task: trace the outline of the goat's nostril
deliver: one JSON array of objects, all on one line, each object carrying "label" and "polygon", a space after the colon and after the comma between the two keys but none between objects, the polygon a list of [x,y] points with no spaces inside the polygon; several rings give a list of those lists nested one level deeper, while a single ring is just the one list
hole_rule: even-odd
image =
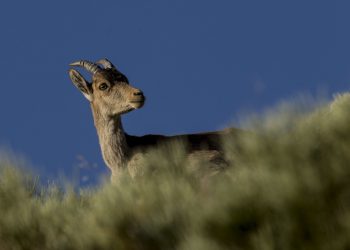
[{"label": "goat's nostril", "polygon": [[136,96],[142,96],[143,94],[143,92],[141,91],[136,91],[138,92],[134,92],[133,95]]}]

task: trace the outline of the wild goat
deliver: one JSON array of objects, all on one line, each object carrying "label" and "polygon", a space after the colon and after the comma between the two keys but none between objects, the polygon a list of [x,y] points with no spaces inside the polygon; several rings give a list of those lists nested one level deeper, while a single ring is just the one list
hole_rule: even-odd
[{"label": "wild goat", "polygon": [[89,101],[92,109],[94,123],[97,130],[100,145],[104,161],[111,171],[111,178],[112,182],[116,182],[120,173],[123,169],[127,169],[132,176],[136,164],[143,155],[149,150],[165,143],[180,140],[185,142],[186,150],[190,157],[198,157],[218,164],[222,163],[222,156],[221,139],[222,135],[229,133],[234,133],[240,131],[234,128],[221,131],[205,133],[170,136],[158,135],[132,136],[124,132],[121,119],[121,115],[131,111],[142,107],[145,102],[145,96],[141,90],[131,86],[126,76],[119,71],[108,59],[102,59],[95,63],[84,60],[81,60],[73,63],[69,66],[78,66],[83,68],[92,73],[92,83],[88,82],[80,73],[73,69],[69,69],[69,74],[72,81],[75,85]]}]

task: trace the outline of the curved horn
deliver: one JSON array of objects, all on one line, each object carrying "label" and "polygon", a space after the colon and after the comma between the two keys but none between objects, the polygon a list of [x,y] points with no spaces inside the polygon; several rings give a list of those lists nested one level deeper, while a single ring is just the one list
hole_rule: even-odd
[{"label": "curved horn", "polygon": [[105,59],[102,59],[96,62],[97,64],[101,64],[105,69],[116,69],[115,67],[108,59],[104,58]]},{"label": "curved horn", "polygon": [[92,62],[84,60],[82,60],[69,64],[71,66],[79,66],[84,68],[91,73],[94,74],[102,69],[96,64]]}]

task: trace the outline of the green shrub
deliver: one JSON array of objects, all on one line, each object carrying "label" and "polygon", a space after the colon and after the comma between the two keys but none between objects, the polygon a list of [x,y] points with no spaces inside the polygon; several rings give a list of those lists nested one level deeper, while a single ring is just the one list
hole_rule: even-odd
[{"label": "green shrub", "polygon": [[231,166],[226,170],[203,180],[202,169],[208,169],[205,162],[198,162],[193,166],[187,162],[180,145],[175,145],[155,151],[145,163],[143,174],[132,179],[125,174],[118,185],[105,184],[98,188],[86,190],[63,189],[54,185],[43,187],[33,178],[7,161],[0,162],[0,249],[277,249],[350,249],[350,94],[337,96],[332,103],[308,113],[285,111],[254,120],[251,132],[238,137],[233,135],[224,138],[225,152]]}]

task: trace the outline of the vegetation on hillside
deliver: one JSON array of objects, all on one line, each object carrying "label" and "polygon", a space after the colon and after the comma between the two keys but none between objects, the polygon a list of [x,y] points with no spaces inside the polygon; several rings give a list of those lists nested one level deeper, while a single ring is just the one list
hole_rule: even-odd
[{"label": "vegetation on hillside", "polygon": [[254,133],[239,137],[224,137],[225,153],[232,165],[226,171],[203,179],[200,171],[206,163],[197,162],[198,166],[188,166],[180,146],[169,147],[153,153],[145,164],[145,169],[153,169],[134,179],[130,179],[126,173],[118,185],[105,184],[98,188],[78,192],[53,185],[46,187],[40,186],[35,178],[30,177],[7,161],[1,162],[0,179],[0,249],[190,249],[328,249],[350,249],[350,95],[346,94],[337,97],[330,105],[317,108],[307,114],[284,109],[277,114],[251,121]]}]

